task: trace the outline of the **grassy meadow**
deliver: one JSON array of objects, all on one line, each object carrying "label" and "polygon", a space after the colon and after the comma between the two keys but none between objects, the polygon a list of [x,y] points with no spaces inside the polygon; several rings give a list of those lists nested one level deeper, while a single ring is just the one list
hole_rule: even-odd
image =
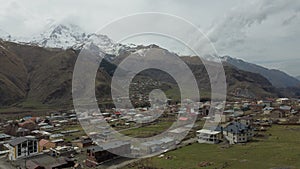
[{"label": "grassy meadow", "polygon": [[[215,169],[273,169],[300,169],[300,126],[274,126],[264,133],[266,137],[259,139],[255,139],[251,142],[244,144],[233,145],[228,148],[225,148],[220,145],[199,144],[197,143],[166,153],[164,158],[154,157],[149,159],[145,159],[126,168],[140,168],[142,165],[150,168],[177,169],[192,169],[196,168]],[[212,165],[204,167],[200,167],[201,162],[208,162]]]}]

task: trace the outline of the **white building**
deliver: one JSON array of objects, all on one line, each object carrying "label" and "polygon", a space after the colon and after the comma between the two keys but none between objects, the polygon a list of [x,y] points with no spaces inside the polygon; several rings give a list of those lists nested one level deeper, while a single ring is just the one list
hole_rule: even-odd
[{"label": "white building", "polygon": [[197,133],[198,142],[201,143],[217,144],[217,143],[221,142],[222,138],[222,134],[221,131],[214,131],[206,129],[200,129],[202,130],[198,130]]},{"label": "white building", "polygon": [[243,143],[245,143],[252,139],[253,135],[253,129],[249,126],[239,122],[232,122],[223,129],[221,129],[223,132],[223,136],[228,140],[230,144]]},{"label": "white building", "polygon": [[26,157],[37,154],[39,153],[39,149],[38,140],[32,137],[19,137],[12,140],[6,144],[5,145],[9,150],[9,154],[8,156],[9,160],[16,160],[20,158]]}]

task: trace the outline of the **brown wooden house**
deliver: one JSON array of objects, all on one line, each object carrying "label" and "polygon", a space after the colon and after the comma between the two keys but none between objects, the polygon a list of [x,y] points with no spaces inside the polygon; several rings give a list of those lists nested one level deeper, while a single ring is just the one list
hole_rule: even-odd
[{"label": "brown wooden house", "polygon": [[87,155],[86,166],[91,167],[95,167],[104,162],[108,160],[110,160],[116,157],[121,154],[129,154],[131,151],[130,146],[132,145],[128,142],[120,141],[115,141],[113,142],[105,143],[99,146],[94,146],[87,149]]},{"label": "brown wooden house", "polygon": [[72,145],[75,146],[80,147],[78,148],[83,148],[88,147],[93,145],[93,143],[92,139],[88,138],[83,138],[76,140],[72,141]]},{"label": "brown wooden house", "polygon": [[55,148],[56,146],[56,144],[48,140],[42,139],[39,141],[39,144],[40,150],[49,150],[51,148]]}]

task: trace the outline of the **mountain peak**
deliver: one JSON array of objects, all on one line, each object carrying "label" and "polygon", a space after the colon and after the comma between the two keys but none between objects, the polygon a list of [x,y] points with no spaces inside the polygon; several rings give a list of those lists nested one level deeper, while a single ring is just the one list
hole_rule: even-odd
[{"label": "mountain peak", "polygon": [[51,34],[61,34],[65,32],[66,31],[70,32],[70,33],[74,32],[73,33],[77,32],[75,33],[84,33],[84,32],[79,26],[72,24],[58,24],[54,25],[51,25],[49,29],[48,28],[48,32],[51,32]]},{"label": "mountain peak", "polygon": [[0,39],[7,41],[16,42],[16,43],[36,45],[36,46],[54,48],[67,49],[71,48],[79,50],[87,43],[92,43],[109,55],[112,55],[109,57],[114,57],[115,55],[119,55],[119,51],[122,49],[127,49],[131,47],[126,45],[118,44],[114,42],[108,36],[95,33],[89,33],[91,34],[86,33],[83,29],[76,25],[72,24],[63,24],[53,24],[49,26],[42,32],[36,36],[28,38],[20,37],[12,39],[5,31],[0,31]]},{"label": "mountain peak", "polygon": [[225,62],[232,61],[245,62],[244,60],[232,57],[228,55],[224,55],[226,56],[220,56],[220,59]]},{"label": "mountain peak", "polygon": [[69,24],[67,25],[63,24],[60,24],[56,25],[51,25],[48,29],[37,36],[32,38],[32,40],[29,40],[30,42],[38,45],[43,47],[60,48],[61,48],[65,49],[70,48],[74,45],[83,41],[86,37],[86,35],[84,31],[79,27],[75,25]]}]

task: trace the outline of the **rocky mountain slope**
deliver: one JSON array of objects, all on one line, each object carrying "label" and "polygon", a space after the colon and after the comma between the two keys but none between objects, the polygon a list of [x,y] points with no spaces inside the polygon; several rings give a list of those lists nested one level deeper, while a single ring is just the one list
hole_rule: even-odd
[{"label": "rocky mountain slope", "polygon": [[[3,40],[24,44],[34,45],[42,47],[51,48],[69,49],[80,50],[84,44],[88,43],[92,43],[102,49],[107,54],[106,59],[115,63],[120,59],[114,56],[123,56],[130,52],[143,48],[143,46],[128,45],[115,43],[107,36],[93,33],[87,33],[80,28],[76,25],[72,24],[55,24],[57,25],[52,25],[44,31],[37,35],[29,38],[12,37],[6,32],[0,30],[0,38],[5,39]],[[246,62],[242,60],[233,58],[229,56],[220,57],[224,62],[233,66],[240,70],[259,74],[269,80],[274,87],[279,88],[295,87],[299,87],[300,81],[279,70],[268,69],[258,65]]]},{"label": "rocky mountain slope", "polygon": [[[9,42],[0,41],[0,97],[0,105],[5,106],[26,107],[33,108],[43,106],[60,106],[62,107],[70,105],[72,101],[71,92],[71,83],[73,70],[76,59],[78,55],[78,51],[70,49],[67,50],[43,48],[35,46],[22,45]],[[96,79],[102,82],[96,92],[99,94],[107,94],[108,92],[101,90],[107,88],[110,80],[108,74],[104,71],[99,71]]]},{"label": "rocky mountain slope", "polygon": [[[0,38],[7,40],[0,42],[0,105],[5,106],[30,107],[49,106],[63,106],[72,104],[71,90],[72,74],[75,62],[79,52],[85,43],[91,43],[108,54],[104,57],[108,60],[101,64],[104,69],[100,69],[97,75],[96,88],[96,92],[100,97],[106,96],[110,97],[110,82],[114,71],[118,64],[131,53],[150,48],[160,48],[155,45],[145,46],[127,45],[115,43],[105,35],[91,34],[86,33],[76,25],[60,25],[53,25],[48,29],[38,35],[31,38],[20,38],[12,37],[7,33],[2,31]],[[243,97],[247,98],[266,97],[280,95],[290,95],[292,92],[287,92],[286,87],[297,89],[296,85],[300,82],[282,72],[268,69],[236,59],[227,56],[222,58],[224,65],[228,87],[228,97]],[[196,77],[200,92],[207,98],[210,94],[210,82],[205,67],[198,57],[180,57],[191,69]],[[162,87],[167,90],[166,92],[174,96],[174,92],[178,94],[174,80],[170,77],[162,72],[155,70],[149,70],[140,74],[141,78],[137,80],[150,78],[164,83]],[[17,43],[7,42],[7,41],[12,41]],[[275,88],[284,88],[279,90]],[[214,64],[212,59],[211,64]]]},{"label": "rocky mountain slope", "polygon": [[[61,49],[45,48],[35,46],[18,44],[10,42],[0,41],[0,106],[27,108],[52,107],[57,107],[72,106],[71,90],[72,74],[75,62],[79,52],[78,50],[70,49],[65,50]],[[228,86],[228,95],[236,97],[263,97],[276,95],[275,88],[263,77],[257,74],[239,70],[229,65],[225,65],[225,69]],[[113,72],[117,65],[106,61],[100,66],[104,69],[99,69],[96,80],[96,93],[99,98],[110,95],[110,83]],[[203,65],[200,61],[189,62],[192,57],[186,58],[181,58],[187,63],[197,78],[200,91],[209,92],[210,88],[208,77],[205,73],[205,69]],[[148,72],[142,76],[149,78],[154,77],[159,80],[167,79],[162,75],[156,73],[158,72]],[[165,83],[170,85],[167,89],[172,90],[173,82],[165,80]],[[126,57],[126,52],[121,54],[120,58]]]},{"label": "rocky mountain slope", "polygon": [[300,85],[300,81],[297,79],[279,70],[272,69],[268,69],[264,67],[254,64],[246,62],[240,59],[236,59],[229,56],[225,56],[221,59],[225,62],[241,70],[247,71],[249,72],[261,74],[263,76],[271,82],[274,87],[278,88],[297,87],[299,87]]},{"label": "rocky mountain slope", "polygon": [[[230,98],[234,97],[247,98],[256,98],[273,97],[278,95],[278,92],[274,86],[265,78],[259,74],[240,70],[228,64],[223,64],[224,69],[226,78],[227,86],[227,97]],[[198,57],[191,57],[187,56],[182,58],[189,66],[197,79],[202,79],[200,81],[198,80],[198,85],[205,88],[199,90],[203,91],[207,90],[206,86],[210,85],[207,73],[205,67]],[[214,64],[212,61],[210,64]]]}]

